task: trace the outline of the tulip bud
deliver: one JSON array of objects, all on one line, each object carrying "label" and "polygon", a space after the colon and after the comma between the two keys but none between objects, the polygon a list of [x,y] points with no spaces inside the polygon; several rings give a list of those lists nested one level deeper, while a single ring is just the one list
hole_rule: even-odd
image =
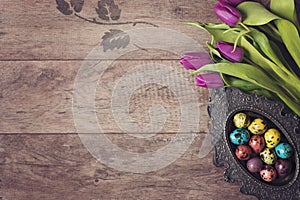
[{"label": "tulip bud", "polygon": [[239,11],[237,9],[226,3],[219,2],[215,5],[214,10],[216,14],[222,21],[230,26],[235,26],[241,19],[241,15]]},{"label": "tulip bud", "polygon": [[186,69],[191,70],[196,70],[203,66],[204,65],[211,63],[211,59],[208,53],[194,52],[196,53],[185,53],[180,60],[180,62]]},{"label": "tulip bud", "polygon": [[234,6],[236,6],[245,0],[219,0],[219,2],[221,2],[223,4],[228,4]]},{"label": "tulip bud", "polygon": [[219,73],[211,73],[209,74],[203,74],[196,76],[196,85],[202,87],[211,88],[215,88],[222,87],[224,84],[222,79]]},{"label": "tulip bud", "polygon": [[220,41],[216,43],[216,45],[218,49],[222,56],[223,56],[227,59],[232,62],[241,62],[243,60],[244,52],[242,48],[237,46],[235,50],[233,52],[234,46],[234,44],[222,41]]}]

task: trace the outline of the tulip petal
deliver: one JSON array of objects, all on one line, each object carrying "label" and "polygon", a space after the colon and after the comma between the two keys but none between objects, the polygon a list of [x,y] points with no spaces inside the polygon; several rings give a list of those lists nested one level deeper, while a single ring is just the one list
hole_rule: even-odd
[{"label": "tulip petal", "polygon": [[210,73],[208,74],[203,74],[196,76],[195,81],[196,79],[196,85],[201,87],[212,88],[216,88],[221,87],[225,84],[224,83],[219,73]]},{"label": "tulip petal", "polygon": [[191,52],[189,53],[185,53],[180,60],[180,62],[186,69],[191,70],[196,70],[203,66],[204,65],[211,63],[211,59],[208,53],[198,52]]},{"label": "tulip petal", "polygon": [[240,21],[241,17],[241,15],[239,11],[235,8],[229,5],[229,4],[219,2],[215,5],[214,10],[215,12],[218,17],[224,22],[230,26],[234,26]]},{"label": "tulip petal", "polygon": [[222,41],[220,41],[216,43],[216,45],[222,55],[227,59],[232,62],[241,62],[243,60],[244,52],[242,48],[238,47],[236,47],[235,51],[233,51],[234,47],[234,44]]}]

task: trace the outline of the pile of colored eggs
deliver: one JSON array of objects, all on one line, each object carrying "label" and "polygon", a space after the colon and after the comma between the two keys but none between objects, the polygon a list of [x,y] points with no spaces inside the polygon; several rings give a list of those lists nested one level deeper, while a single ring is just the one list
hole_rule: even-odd
[{"label": "pile of colored eggs", "polygon": [[262,118],[252,118],[246,114],[241,112],[234,115],[233,120],[233,124],[235,128],[229,135],[229,139],[235,148],[235,154],[238,159],[245,163],[245,166],[250,173],[258,174],[261,179],[267,182],[270,182],[287,177],[292,171],[293,167],[292,158],[293,150],[292,146],[288,143],[284,137],[276,127],[268,126],[271,124]]}]

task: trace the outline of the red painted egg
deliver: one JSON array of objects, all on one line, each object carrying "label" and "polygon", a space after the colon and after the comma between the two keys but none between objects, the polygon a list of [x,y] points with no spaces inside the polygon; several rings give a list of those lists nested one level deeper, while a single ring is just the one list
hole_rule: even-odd
[{"label": "red painted egg", "polygon": [[241,145],[237,146],[235,153],[238,159],[241,160],[249,160],[251,156],[252,152],[250,147],[245,145]]},{"label": "red painted egg", "polygon": [[250,139],[249,141],[249,145],[252,149],[255,154],[259,154],[265,147],[265,141],[263,136],[258,135],[253,135]]}]

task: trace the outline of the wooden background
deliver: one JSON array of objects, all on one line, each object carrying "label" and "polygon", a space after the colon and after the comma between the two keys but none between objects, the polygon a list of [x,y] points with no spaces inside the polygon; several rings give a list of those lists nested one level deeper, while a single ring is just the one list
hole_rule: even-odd
[{"label": "wooden background", "polygon": [[[120,19],[107,21],[100,19],[95,11],[98,1],[94,0],[86,0],[80,15],[89,20],[95,18],[102,23],[122,23],[118,25],[101,25],[84,20],[73,14],[65,15],[58,11],[56,0],[43,0],[39,1],[27,0],[5,0],[1,2],[0,13],[0,130],[0,175],[1,183],[0,198],[6,200],[49,199],[81,199],[86,200],[109,199],[250,199],[257,198],[243,195],[239,191],[240,183],[226,183],[223,179],[223,169],[215,167],[212,163],[213,151],[203,158],[199,158],[199,149],[208,133],[209,118],[206,113],[208,90],[196,88],[191,77],[180,65],[178,61],[179,56],[168,52],[157,50],[140,50],[126,55],[115,61],[104,74],[97,88],[96,106],[98,118],[105,133],[111,141],[127,151],[138,152],[154,151],[166,145],[175,134],[187,134],[178,132],[180,104],[173,93],[168,88],[157,85],[147,85],[135,92],[130,100],[131,116],[142,126],[149,123],[148,108],[154,103],[161,103],[170,114],[161,132],[154,137],[143,139],[130,137],[115,124],[110,106],[112,85],[128,70],[138,65],[155,63],[175,67],[190,82],[190,86],[197,91],[197,98],[189,100],[198,103],[201,113],[201,121],[198,132],[188,134],[196,134],[195,140],[186,152],[177,160],[166,167],[157,171],[142,174],[119,171],[98,162],[84,147],[75,129],[72,112],[72,99],[74,79],[83,61],[92,49],[99,45],[104,34],[112,28],[124,31],[139,28],[157,26],[161,28],[168,28],[183,33],[204,45],[209,36],[204,32],[194,27],[183,25],[181,21],[219,22],[212,10],[216,0],[137,0],[115,0],[121,11]],[[135,24],[129,23],[137,21],[148,22]]]}]

